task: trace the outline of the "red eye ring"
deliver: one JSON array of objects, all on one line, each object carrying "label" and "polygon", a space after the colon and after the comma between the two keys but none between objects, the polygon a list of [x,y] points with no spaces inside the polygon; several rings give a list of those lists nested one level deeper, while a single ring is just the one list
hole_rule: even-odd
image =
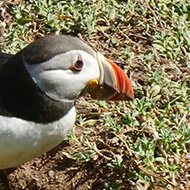
[{"label": "red eye ring", "polygon": [[74,64],[73,67],[73,69],[77,71],[81,71],[83,67],[84,64],[83,61],[78,59]]}]

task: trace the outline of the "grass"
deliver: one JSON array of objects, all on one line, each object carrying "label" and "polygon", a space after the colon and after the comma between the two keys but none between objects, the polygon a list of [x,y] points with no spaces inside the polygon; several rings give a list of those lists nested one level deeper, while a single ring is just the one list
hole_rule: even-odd
[{"label": "grass", "polygon": [[[11,8],[10,12],[15,22],[6,23],[8,30],[7,36],[2,47],[3,51],[9,53],[16,53],[37,37],[46,35],[50,33],[80,35],[95,49],[110,57],[126,70],[130,77],[133,84],[136,95],[134,102],[121,102],[115,103],[109,102],[93,101],[92,104],[98,106],[98,111],[96,119],[89,119],[89,115],[79,112],[77,117],[76,128],[81,127],[85,130],[80,138],[71,133],[67,138],[74,143],[76,149],[64,154],[70,158],[83,162],[88,162],[92,159],[97,165],[100,161],[105,163],[108,170],[112,172],[104,183],[104,190],[124,189],[128,183],[131,189],[186,189],[190,183],[189,171],[190,129],[190,0],[132,0],[124,1],[106,0],[82,1],[40,0],[31,2],[25,1]],[[107,137],[100,136],[92,138],[95,132],[91,130],[95,126],[101,130],[106,131]]]}]

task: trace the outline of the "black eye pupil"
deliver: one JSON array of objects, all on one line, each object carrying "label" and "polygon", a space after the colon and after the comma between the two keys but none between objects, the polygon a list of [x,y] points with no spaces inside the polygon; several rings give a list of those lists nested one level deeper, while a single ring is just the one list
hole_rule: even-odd
[{"label": "black eye pupil", "polygon": [[77,71],[81,71],[83,66],[83,61],[82,60],[78,60],[74,63],[73,68],[73,69]]},{"label": "black eye pupil", "polygon": [[76,60],[75,67],[79,69],[82,68],[83,64],[84,63],[80,60],[78,60],[77,62]]}]

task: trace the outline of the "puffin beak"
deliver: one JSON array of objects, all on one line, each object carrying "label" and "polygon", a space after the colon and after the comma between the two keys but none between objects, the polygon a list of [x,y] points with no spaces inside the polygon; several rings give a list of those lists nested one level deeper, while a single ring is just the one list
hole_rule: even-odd
[{"label": "puffin beak", "polygon": [[134,92],[131,84],[129,79],[121,68],[114,63],[110,60],[105,57],[101,54],[97,52],[97,59],[99,66],[100,71],[100,75],[98,80],[93,80],[89,82],[89,86],[93,86],[89,92],[92,98],[100,100],[110,100],[114,101],[121,100],[133,100],[134,98]]}]

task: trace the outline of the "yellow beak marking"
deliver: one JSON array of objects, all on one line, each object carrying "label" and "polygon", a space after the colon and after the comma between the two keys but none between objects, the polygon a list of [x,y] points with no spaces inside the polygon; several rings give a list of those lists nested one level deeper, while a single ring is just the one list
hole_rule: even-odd
[{"label": "yellow beak marking", "polygon": [[94,88],[99,84],[97,80],[95,79],[91,80],[91,81],[87,83],[87,87],[92,88]]}]

